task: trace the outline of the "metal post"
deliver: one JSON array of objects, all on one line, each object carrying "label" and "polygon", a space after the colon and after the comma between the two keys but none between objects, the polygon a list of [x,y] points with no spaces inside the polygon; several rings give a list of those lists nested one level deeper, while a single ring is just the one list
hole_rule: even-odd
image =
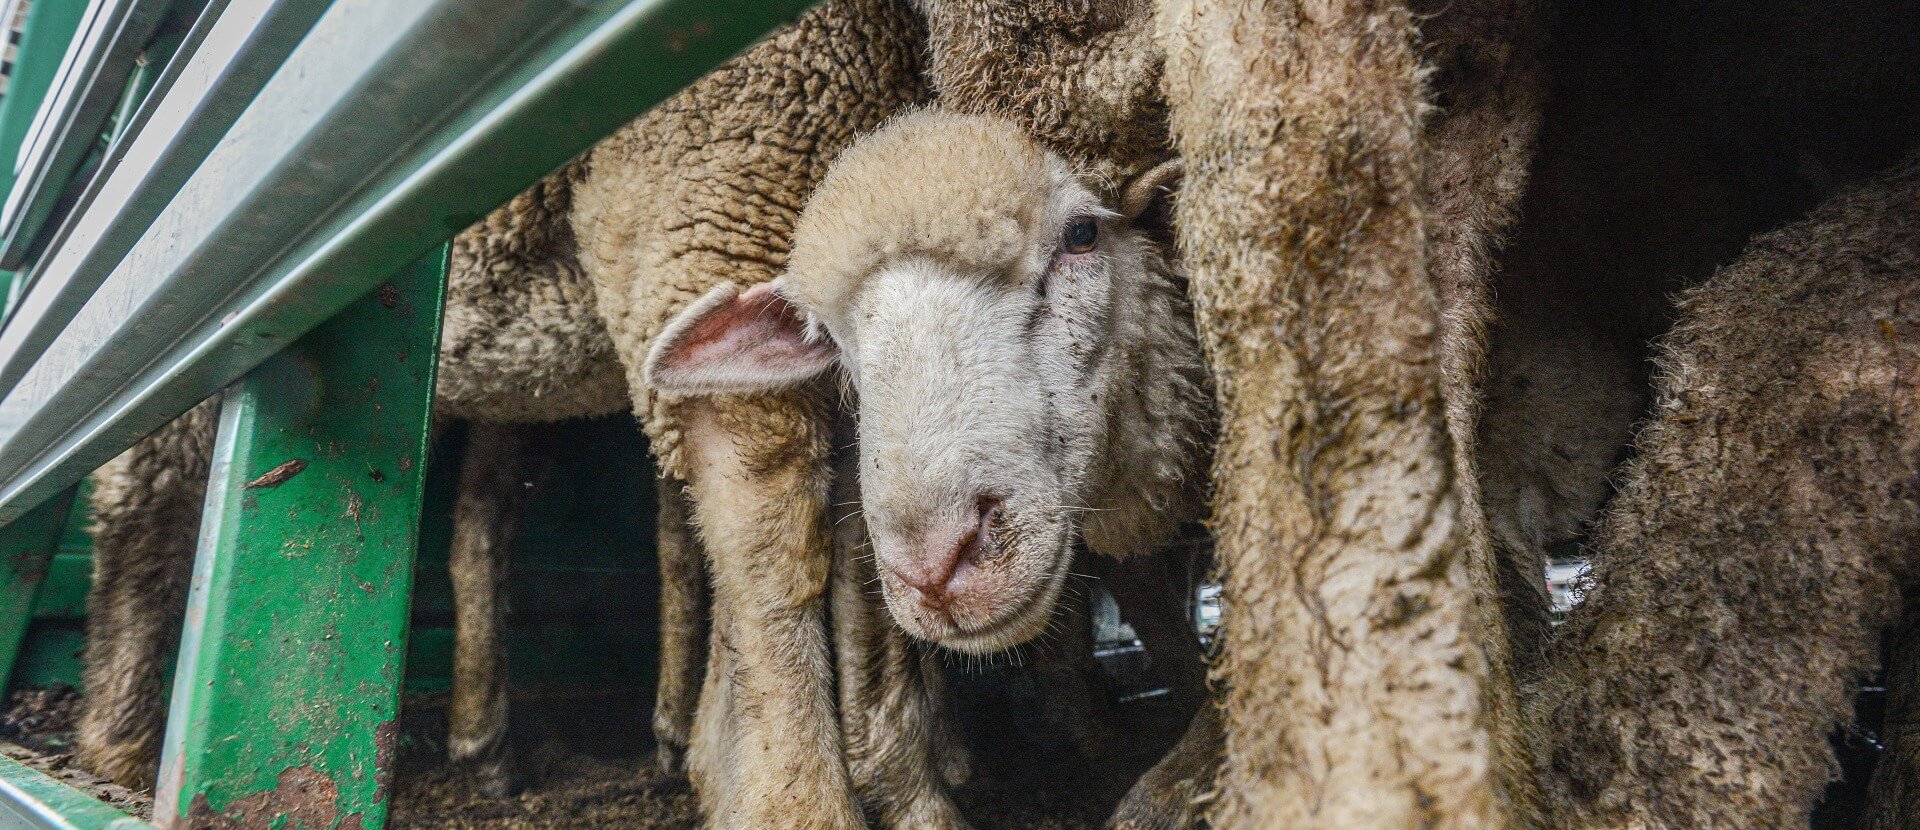
[{"label": "metal post", "polygon": [[377,830],[384,825],[395,750],[395,721],[404,656],[446,258],[445,248],[380,287],[248,374],[226,393],[156,794],[155,823],[161,828],[293,828]]}]

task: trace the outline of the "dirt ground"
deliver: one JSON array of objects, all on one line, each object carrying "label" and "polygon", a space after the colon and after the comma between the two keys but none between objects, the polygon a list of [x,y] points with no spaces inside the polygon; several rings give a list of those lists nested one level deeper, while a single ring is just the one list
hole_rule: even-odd
[{"label": "dirt ground", "polygon": [[[516,696],[514,739],[529,786],[513,798],[495,799],[478,792],[471,781],[446,765],[444,753],[444,696],[409,696],[402,718],[402,756],[389,826],[401,830],[597,830],[695,830],[699,824],[694,797],[684,777],[667,775],[653,763],[644,695],[597,692]],[[1079,758],[1038,714],[1029,690],[998,680],[960,678],[959,710],[976,760],[974,781],[958,795],[963,811],[979,830],[1095,830],[1129,783],[1178,732],[1177,716],[1164,705],[1148,701],[1127,705],[1114,717],[1120,734],[1136,742],[1116,748],[1117,762],[1097,767]],[[141,818],[151,816],[151,793],[130,790],[89,775],[72,762],[72,729],[80,698],[69,688],[18,691],[0,714],[0,752]],[[1835,783],[1812,821],[1812,830],[1838,830],[1855,825],[1879,740],[1858,726],[1835,738],[1846,777]],[[1878,689],[1870,686],[1859,714],[1867,727],[1878,723]]]},{"label": "dirt ground", "polygon": [[[560,830],[616,828],[639,830],[693,830],[699,824],[694,797],[684,776],[668,775],[655,765],[647,728],[650,703],[639,693],[620,694],[603,691],[517,695],[514,702],[514,741],[528,786],[517,796],[499,800],[480,793],[467,778],[444,762],[444,696],[409,696],[402,715],[402,756],[388,826],[402,830]],[[1178,732],[1177,716],[1165,705],[1149,701],[1127,705],[1114,716],[1122,739],[1117,762],[1096,766],[1080,759],[1054,729],[1043,721],[1023,679],[962,678],[958,706],[976,762],[973,782],[958,796],[963,810],[979,830],[1095,830],[1130,782]],[[72,762],[72,728],[80,697],[65,687],[17,692],[0,716],[0,751],[138,817],[151,815],[151,793],[131,791],[89,775]]]}]

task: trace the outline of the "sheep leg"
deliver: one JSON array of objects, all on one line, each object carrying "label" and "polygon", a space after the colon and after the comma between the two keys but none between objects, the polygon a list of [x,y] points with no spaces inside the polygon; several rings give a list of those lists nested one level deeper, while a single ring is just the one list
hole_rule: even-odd
[{"label": "sheep leg", "polygon": [[706,666],[707,614],[706,576],[698,543],[688,522],[688,506],[683,482],[664,476],[657,483],[659,502],[657,525],[657,551],[661,582],[660,644],[660,671],[653,721],[657,761],[669,773],[682,772],[698,696]]},{"label": "sheep leg", "polygon": [[732,678],[737,670],[730,635],[732,624],[725,605],[714,605],[709,623],[707,659],[689,738],[686,763],[688,777],[696,792],[700,794],[703,809],[734,789],[733,776],[736,770],[729,762],[738,739],[732,727],[733,694]]},{"label": "sheep leg", "polygon": [[832,498],[835,552],[830,613],[838,679],[841,723],[849,774],[861,801],[881,828],[963,830],[968,826],[943,786],[946,773],[938,756],[946,727],[937,681],[938,669],[919,646],[894,624],[881,598],[865,525],[859,514],[858,468],[849,452],[838,466]]},{"label": "sheep leg", "polygon": [[1204,795],[1212,783],[1219,766],[1224,743],[1219,711],[1213,704],[1204,702],[1179,742],[1128,791],[1105,826],[1110,830],[1186,830],[1203,826]]},{"label": "sheep leg", "polygon": [[1885,749],[1875,769],[1870,786],[1867,811],[1860,825],[1865,830],[1905,830],[1920,826],[1920,610],[1909,597],[1904,600],[1905,609],[1902,622],[1891,634],[1891,664],[1882,669],[1887,691],[1886,710],[1881,735]]},{"label": "sheep leg", "polygon": [[1395,3],[1266,4],[1237,0],[1166,0],[1157,11],[1173,137],[1188,170],[1176,210],[1178,243],[1191,276],[1197,322],[1218,387],[1222,418],[1215,462],[1214,528],[1227,603],[1219,640],[1226,747],[1209,821],[1214,828],[1500,828],[1516,823],[1522,805],[1502,776],[1511,762],[1504,623],[1490,597],[1493,569],[1465,514],[1478,508],[1461,484],[1442,386],[1441,311],[1428,267],[1424,171],[1426,93],[1415,14]]},{"label": "sheep leg", "polygon": [[1897,619],[1901,586],[1911,583],[1914,542],[1920,535],[1920,434],[1913,405],[1920,395],[1920,168],[1910,167],[1818,210],[1807,220],[1753,240],[1739,260],[1681,297],[1682,321],[1662,344],[1655,416],[1638,434],[1639,455],[1624,468],[1623,485],[1596,535],[1593,588],[1556,639],[1541,695],[1542,734],[1555,742],[1546,771],[1562,827],[1806,828],[1812,808],[1836,769],[1827,736],[1851,716],[1854,685],[1876,664],[1880,629]]},{"label": "sheep leg", "polygon": [[[1044,718],[1065,731],[1079,756],[1091,762],[1102,762],[1120,746],[1120,738],[1111,721],[1111,712],[1101,692],[1102,671],[1093,654],[1095,646],[1090,605],[1092,581],[1086,577],[1071,574],[1057,604],[1052,625],[1056,635],[1045,637],[1036,643],[1033,665],[1034,679],[1039,689]],[[1076,553],[1077,560],[1083,562],[1089,557]]]},{"label": "sheep leg", "polygon": [[[715,656],[724,662],[719,672],[711,667],[695,726],[694,745],[702,747],[694,769],[710,827],[857,830],[865,825],[850,788],[834,704],[825,612],[832,551],[825,520],[829,445],[818,393],[810,390],[766,396],[686,400],[681,415],[688,487],[714,587]],[[710,701],[725,701],[725,721],[705,711]]]},{"label": "sheep leg", "polygon": [[551,472],[551,456],[529,428],[475,423],[470,425],[458,486],[448,558],[454,603],[454,644],[452,690],[448,714],[450,762],[468,768],[484,793],[503,798],[517,789],[508,737],[509,683],[505,644],[510,553],[525,504],[539,482]]},{"label": "sheep leg", "polygon": [[94,576],[88,598],[87,645],[84,673],[85,696],[76,738],[80,764],[94,773],[135,789],[153,786],[163,736],[168,693],[164,680],[169,663],[175,661],[218,418],[219,402],[216,397],[197,406],[97,471],[91,496]]}]

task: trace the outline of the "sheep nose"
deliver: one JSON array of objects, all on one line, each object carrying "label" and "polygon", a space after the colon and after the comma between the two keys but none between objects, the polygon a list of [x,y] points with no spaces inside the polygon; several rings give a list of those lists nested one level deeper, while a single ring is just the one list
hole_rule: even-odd
[{"label": "sheep nose", "polygon": [[975,499],[974,514],[970,523],[942,532],[928,533],[917,551],[904,561],[889,563],[889,572],[918,594],[919,602],[930,610],[943,610],[952,602],[966,567],[977,562],[989,537],[990,526],[1001,509],[1001,499],[982,495]]}]

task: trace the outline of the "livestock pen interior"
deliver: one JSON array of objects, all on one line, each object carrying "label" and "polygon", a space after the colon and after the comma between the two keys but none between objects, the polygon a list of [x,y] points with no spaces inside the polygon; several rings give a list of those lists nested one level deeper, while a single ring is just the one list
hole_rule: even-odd
[{"label": "livestock pen interior", "polygon": [[[0,105],[0,158],[12,159],[0,235],[10,312],[0,342],[0,604],[1,827],[137,828],[183,816],[208,800],[300,812],[264,797],[304,760],[347,768],[337,798],[369,827],[436,828],[695,828],[701,819],[686,775],[660,767],[651,726],[661,661],[656,473],[632,416],[569,420],[547,428],[555,468],[530,488],[511,554],[505,646],[517,791],[502,796],[447,760],[455,598],[447,564],[468,427],[428,428],[434,355],[450,235],[812,3],[531,0],[500,4],[537,35],[471,37],[482,0],[9,0],[13,73]],[[1920,109],[1899,84],[1817,94],[1814,112],[1766,112],[1764,58],[1781,33],[1758,22],[1676,37],[1672,18],[1643,6],[1556,16],[1538,168],[1501,261],[1502,298],[1551,293],[1520,278],[1556,269],[1577,286],[1552,299],[1568,326],[1618,327],[1645,385],[1648,322],[1595,315],[1590,299],[1613,289],[1611,269],[1655,274],[1664,294],[1729,262],[1749,236],[1807,210],[1816,191],[1896,159]],[[249,551],[245,566],[206,564],[196,580],[176,699],[159,789],[131,789],[92,775],[74,756],[93,568],[85,476],[134,442],[217,391],[228,394],[201,556]],[[1099,673],[1095,705],[1113,735],[1097,748],[1075,733],[1022,649],[986,660],[938,652],[951,710],[973,766],[956,800],[981,830],[1100,827],[1126,790],[1186,728],[1136,634],[1097,582],[1080,573]],[[1880,747],[1883,690],[1869,682],[1857,698],[1858,724],[1832,736],[1843,769],[1814,818],[1816,828],[1853,827]],[[1188,532],[1187,620],[1204,640],[1222,612],[1218,587],[1207,579],[1204,530]],[[1556,540],[1544,565],[1557,612],[1572,604],[1585,535]],[[1868,39],[1816,39],[1788,59],[1817,63],[1818,50],[1914,46],[1915,20],[1894,20]],[[346,539],[374,554],[365,570],[331,572],[290,552]],[[1727,83],[1691,97],[1656,88],[1683,68],[1713,64]],[[295,428],[333,454],[292,468],[283,462]],[[348,508],[320,511],[315,482],[351,479]],[[256,179],[190,184],[196,171],[225,164]],[[316,146],[347,156],[335,171],[291,156]],[[1730,138],[1710,136],[1715,105],[1741,113]],[[408,53],[459,54],[468,62],[435,70]],[[419,72],[418,90],[381,85],[394,72]],[[1911,56],[1885,61],[1901,79],[1920,80]],[[309,130],[291,138],[267,128],[278,121]],[[166,127],[162,146],[138,142]]]},{"label": "livestock pen interior", "polygon": [[[645,457],[645,443],[630,417],[569,422],[556,428],[556,469],[535,490],[514,549],[508,665],[514,677],[513,741],[523,755],[525,790],[505,799],[482,792],[459,770],[445,767],[446,705],[452,665],[452,597],[446,556],[463,438],[459,426],[438,437],[427,480],[401,721],[402,765],[393,803],[392,826],[421,828],[590,827],[692,828],[698,818],[684,777],[666,774],[656,765],[650,725],[657,668],[658,575],[652,560],[654,481],[651,468],[625,461]],[[1113,697],[1138,744],[1113,768],[1102,770],[1077,759],[1066,734],[1045,719],[1032,681],[1010,656],[989,667],[953,661],[950,670],[981,766],[964,798],[986,827],[1097,828],[1106,806],[1179,727],[1141,671],[1142,656],[1108,606],[1097,617]],[[0,724],[1,750],[138,816],[149,816],[152,794],[119,787],[84,772],[72,757],[74,718],[79,701],[90,544],[83,509],[71,514],[38,597]]]}]

